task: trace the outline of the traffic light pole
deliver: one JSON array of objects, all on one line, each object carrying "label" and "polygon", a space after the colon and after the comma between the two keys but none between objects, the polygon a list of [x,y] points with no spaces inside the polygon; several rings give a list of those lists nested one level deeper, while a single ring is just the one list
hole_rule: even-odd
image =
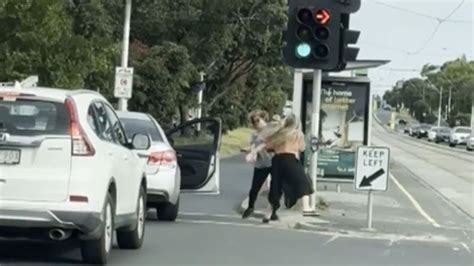
[{"label": "traffic light pole", "polygon": [[[121,65],[123,67],[128,67],[129,47],[130,25],[132,0],[126,0],[125,11],[124,27],[123,32],[122,52]],[[118,105],[118,109],[121,111],[127,111],[128,107],[128,100],[125,98],[120,98],[119,101]]]},{"label": "traffic light pole", "polygon": [[[320,132],[320,120],[321,98],[322,72],[322,70],[314,70],[313,77],[312,102],[311,127],[311,137],[316,139],[320,142],[319,130]],[[318,150],[312,153],[310,164],[310,175],[312,182],[314,192],[311,196],[311,206],[312,210],[316,211],[316,205],[317,201],[316,196],[317,191],[318,161]]]}]

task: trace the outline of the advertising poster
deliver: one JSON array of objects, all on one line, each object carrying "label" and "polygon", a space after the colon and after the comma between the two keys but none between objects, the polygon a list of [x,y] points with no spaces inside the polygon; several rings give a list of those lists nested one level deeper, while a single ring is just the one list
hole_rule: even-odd
[{"label": "advertising poster", "polygon": [[[321,144],[320,147],[318,161],[318,176],[321,178],[332,178],[353,179],[355,171],[355,163],[356,151],[359,146],[367,144],[368,140],[368,129],[369,107],[370,91],[368,82],[344,81],[323,81],[321,99],[320,124],[319,139]],[[307,83],[305,87],[305,99],[306,105],[303,111],[306,118],[305,128],[306,136],[310,136],[312,105],[311,101],[312,97],[312,83]],[[310,159],[306,151],[305,160]]]}]

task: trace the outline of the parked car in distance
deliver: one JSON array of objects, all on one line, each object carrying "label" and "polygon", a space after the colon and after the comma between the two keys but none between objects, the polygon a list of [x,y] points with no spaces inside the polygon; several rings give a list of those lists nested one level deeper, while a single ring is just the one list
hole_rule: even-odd
[{"label": "parked car in distance", "polygon": [[144,164],[134,151],[148,149],[150,145],[149,136],[137,134],[129,141],[114,110],[104,97],[98,93],[84,90],[74,91],[43,88],[17,88],[1,87],[0,92],[0,150],[0,237],[19,238],[47,239],[60,243],[72,238],[78,238],[83,260],[88,264],[106,264],[116,236],[118,247],[125,249],[137,249],[141,247],[144,239],[145,223],[146,176],[144,172]]},{"label": "parked car in distance", "polygon": [[440,127],[433,127],[429,130],[428,134],[428,138],[426,139],[430,142],[434,142],[436,139],[436,137],[438,133],[441,129]]},{"label": "parked car in distance", "polygon": [[427,124],[421,124],[419,128],[417,129],[416,133],[416,137],[419,139],[426,137],[428,137],[428,133],[432,126]]},{"label": "parked car in distance", "polygon": [[158,219],[164,221],[176,221],[179,211],[181,189],[188,192],[205,193],[219,193],[219,156],[218,152],[222,133],[222,126],[220,120],[208,118],[193,120],[171,131],[166,134],[156,120],[149,114],[134,112],[117,112],[129,138],[136,134],[145,134],[151,136],[152,144],[146,153],[146,171],[148,183],[147,206],[156,210]]},{"label": "parked car in distance", "polygon": [[451,132],[451,134],[449,140],[449,146],[451,147],[455,147],[456,145],[460,145],[467,144],[467,141],[469,137],[470,137],[472,132],[470,127],[455,127]]},{"label": "parked car in distance", "polygon": [[409,131],[409,135],[412,137],[416,137],[418,134],[419,128],[420,130],[420,125],[414,125],[410,127]]},{"label": "parked car in distance", "polygon": [[448,144],[451,133],[451,130],[453,129],[446,127],[441,127],[437,128],[434,140],[435,143],[447,142]]},{"label": "parked car in distance", "polygon": [[468,139],[466,145],[466,149],[469,151],[473,151],[474,149],[474,131],[473,131]]}]

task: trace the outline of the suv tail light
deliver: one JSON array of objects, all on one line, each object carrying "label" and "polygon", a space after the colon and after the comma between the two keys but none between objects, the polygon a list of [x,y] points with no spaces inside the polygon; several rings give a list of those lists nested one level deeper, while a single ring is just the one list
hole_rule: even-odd
[{"label": "suv tail light", "polygon": [[95,150],[83,129],[79,123],[75,104],[72,98],[67,98],[65,102],[66,107],[68,111],[70,124],[69,125],[69,129],[72,139],[72,156],[95,156]]},{"label": "suv tail light", "polygon": [[155,152],[151,153],[149,156],[148,161],[148,165],[170,166],[175,166],[177,162],[177,160],[175,152],[170,150],[171,151]]}]

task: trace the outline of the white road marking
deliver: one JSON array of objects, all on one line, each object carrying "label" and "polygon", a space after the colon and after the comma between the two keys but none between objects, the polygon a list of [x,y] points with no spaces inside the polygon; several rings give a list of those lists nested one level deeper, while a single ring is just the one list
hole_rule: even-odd
[{"label": "white road marking", "polygon": [[462,242],[464,243],[461,243],[461,244],[465,250],[469,253],[472,253],[471,249],[469,247],[466,243]]},{"label": "white road marking", "polygon": [[342,234],[338,232],[326,231],[316,231],[303,229],[299,229],[291,228],[283,226],[279,223],[261,224],[246,223],[232,222],[228,222],[209,220],[193,220],[177,219],[177,222],[182,223],[194,224],[209,225],[230,226],[251,228],[258,229],[262,229],[279,230],[303,234],[307,234],[323,236],[328,236],[333,237],[337,235],[338,238],[351,239],[378,240],[391,240],[395,239],[394,243],[395,242],[403,240],[404,241],[424,242],[431,243],[459,243],[446,238],[441,237],[425,236],[413,236],[409,237],[403,236],[398,236],[386,234],[379,234],[375,235],[371,234],[362,234],[354,232],[347,234]]},{"label": "white road marking", "polygon": [[180,212],[179,214],[183,215],[192,216],[206,216],[210,217],[225,218],[240,218],[242,217],[237,215],[223,214],[209,214],[205,213],[191,212]]},{"label": "white road marking", "polygon": [[334,235],[334,236],[325,242],[322,246],[326,246],[332,242],[339,238],[339,235]]},{"label": "white road marking", "polygon": [[397,185],[397,186],[406,196],[410,201],[418,212],[429,222],[435,227],[438,228],[442,227],[424,210],[418,202],[403,186],[391,173],[390,176],[391,180]]}]

